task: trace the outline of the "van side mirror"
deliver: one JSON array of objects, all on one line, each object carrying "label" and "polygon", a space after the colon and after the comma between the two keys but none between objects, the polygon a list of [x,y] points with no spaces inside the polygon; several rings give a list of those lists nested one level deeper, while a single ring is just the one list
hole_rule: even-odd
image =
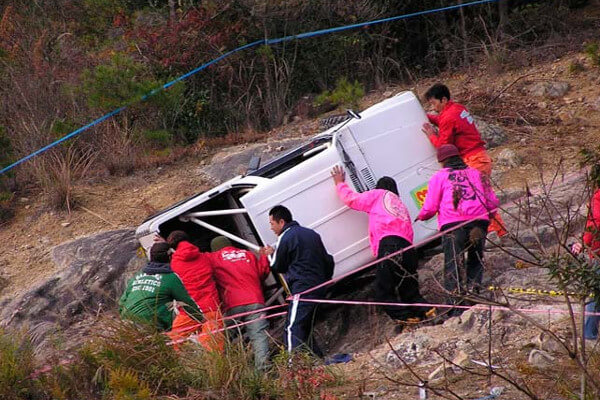
[{"label": "van side mirror", "polygon": [[259,156],[252,156],[252,157],[248,165],[248,167],[246,173],[247,174],[251,173],[259,169],[261,160],[261,157]]},{"label": "van side mirror", "polygon": [[346,112],[349,116],[351,118],[356,119],[360,119],[362,118],[358,113],[351,109],[347,109]]}]

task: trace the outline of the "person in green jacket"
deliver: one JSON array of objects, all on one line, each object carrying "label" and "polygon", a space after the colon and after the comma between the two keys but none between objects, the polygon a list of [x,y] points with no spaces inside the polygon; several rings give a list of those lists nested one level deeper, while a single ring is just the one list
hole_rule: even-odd
[{"label": "person in green jacket", "polygon": [[119,301],[119,312],[122,318],[140,322],[145,322],[155,325],[160,331],[167,331],[171,330],[175,307],[171,307],[174,301],[178,302],[177,306],[181,307],[193,318],[200,322],[204,320],[202,312],[188,293],[180,279],[171,269],[170,265],[169,244],[162,242],[153,245],[150,251],[150,261],[144,268],[128,281],[127,287]]}]

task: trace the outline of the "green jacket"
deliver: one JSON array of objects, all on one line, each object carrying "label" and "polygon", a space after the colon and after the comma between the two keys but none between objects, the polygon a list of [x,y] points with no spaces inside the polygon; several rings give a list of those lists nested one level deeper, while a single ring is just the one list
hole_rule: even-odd
[{"label": "green jacket", "polygon": [[119,311],[121,316],[127,319],[152,323],[161,330],[171,330],[174,312],[168,309],[174,300],[184,303],[183,308],[191,317],[201,322],[204,318],[202,312],[189,295],[178,276],[172,272],[169,264],[150,262],[128,282],[126,290],[119,300]]}]

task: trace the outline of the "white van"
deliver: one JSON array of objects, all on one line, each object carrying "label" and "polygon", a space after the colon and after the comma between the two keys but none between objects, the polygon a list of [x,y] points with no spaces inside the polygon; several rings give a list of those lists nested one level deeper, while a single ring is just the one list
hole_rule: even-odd
[{"label": "white van", "polygon": [[[424,201],[429,179],[440,167],[436,160],[436,151],[420,128],[427,119],[421,104],[412,92],[402,92],[367,109],[360,114],[349,113],[354,117],[316,136],[308,143],[243,176],[236,177],[210,190],[182,201],[151,217],[137,228],[136,236],[148,254],[156,234],[166,237],[172,230],[185,230],[202,250],[208,251],[209,240],[218,235],[225,235],[242,247],[255,250],[262,246],[276,243],[276,237],[269,227],[268,212],[275,205],[282,204],[290,209],[294,218],[302,225],[315,230],[320,234],[327,249],[335,261],[334,277],[347,273],[374,259],[369,246],[367,214],[349,209],[338,199],[330,172],[334,165],[343,165],[351,187],[360,192],[374,188],[379,177],[390,176],[396,180],[402,201],[406,204],[412,219],[416,217]],[[415,244],[437,232],[436,220],[414,223]]]}]

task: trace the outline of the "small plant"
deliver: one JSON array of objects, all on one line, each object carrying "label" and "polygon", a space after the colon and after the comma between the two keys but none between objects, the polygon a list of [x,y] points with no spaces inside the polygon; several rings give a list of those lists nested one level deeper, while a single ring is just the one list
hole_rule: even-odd
[{"label": "small plant", "polygon": [[574,61],[573,61],[569,64],[568,69],[569,74],[574,75],[584,71],[585,69],[584,65],[580,62],[576,60]]},{"label": "small plant", "polygon": [[356,80],[352,83],[348,81],[344,76],[336,82],[336,87],[332,92],[326,91],[320,94],[315,100],[315,105],[320,106],[327,103],[335,105],[342,105],[356,107],[361,98],[364,96],[364,87]]},{"label": "small plant", "polygon": [[0,399],[27,399],[34,398],[40,391],[36,381],[30,380],[30,375],[34,372],[33,355],[33,348],[28,338],[24,335],[12,333],[10,334],[0,330]]},{"label": "small plant", "polygon": [[57,209],[66,209],[70,212],[75,203],[73,195],[73,185],[74,181],[85,176],[95,160],[96,155],[91,148],[85,149],[80,149],[76,147],[76,142],[72,142],[63,152],[60,148],[48,154],[46,157],[34,161],[34,169],[37,173],[39,182],[47,197],[50,206]]},{"label": "small plant", "polygon": [[139,379],[138,375],[135,371],[118,368],[111,371],[109,375],[108,387],[112,391],[114,400],[150,400],[152,396],[147,384]]},{"label": "small plant", "polygon": [[168,147],[172,144],[173,140],[173,135],[170,131],[166,130],[148,130],[143,132],[143,136],[146,141],[154,148],[159,149],[164,149]]},{"label": "small plant", "polygon": [[585,47],[585,52],[588,57],[592,63],[594,65],[600,67],[600,45],[596,42],[589,42]]}]

